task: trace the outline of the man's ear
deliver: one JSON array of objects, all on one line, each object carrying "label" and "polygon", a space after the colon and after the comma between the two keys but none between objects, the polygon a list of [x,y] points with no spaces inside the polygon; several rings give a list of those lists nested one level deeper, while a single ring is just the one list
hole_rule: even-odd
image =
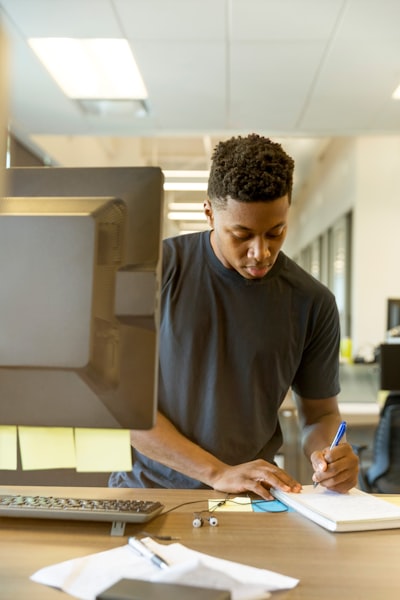
[{"label": "man's ear", "polygon": [[204,212],[206,216],[208,225],[212,228],[213,228],[214,218],[213,214],[213,210],[209,199],[207,198],[204,202],[203,204]]}]

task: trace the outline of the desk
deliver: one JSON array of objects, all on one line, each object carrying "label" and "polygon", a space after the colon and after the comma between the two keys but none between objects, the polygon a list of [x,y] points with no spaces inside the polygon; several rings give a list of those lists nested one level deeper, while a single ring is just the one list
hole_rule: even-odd
[{"label": "desk", "polygon": [[[207,524],[198,530],[192,527],[193,513],[207,508],[207,499],[222,497],[217,492],[180,490],[139,490],[125,489],[17,487],[2,486],[0,493],[17,493],[101,497],[142,498],[157,499],[163,502],[167,509],[184,502],[199,501],[182,507],[145,525],[148,533],[179,536],[181,543],[196,550],[230,560],[242,562],[260,568],[266,568],[301,580],[295,589],[272,594],[274,599],[295,600],[399,600],[400,576],[398,559],[400,555],[400,531],[394,530],[335,534],[328,532],[296,513],[246,513],[220,512],[218,527],[211,527]],[[120,546],[126,543],[126,537],[110,537],[110,524],[82,522],[2,518],[0,522],[0,599],[5,600],[61,600],[71,596],[29,580],[29,576],[40,568],[51,564]],[[125,535],[135,535],[141,530],[141,525],[127,525]]]}]

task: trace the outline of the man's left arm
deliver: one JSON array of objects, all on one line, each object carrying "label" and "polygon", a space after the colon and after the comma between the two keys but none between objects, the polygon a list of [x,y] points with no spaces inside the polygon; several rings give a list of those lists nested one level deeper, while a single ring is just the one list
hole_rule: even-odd
[{"label": "man's left arm", "polygon": [[302,444],[304,452],[309,459],[314,470],[313,481],[329,489],[343,493],[357,485],[359,464],[358,459],[344,436],[339,444],[331,450],[330,446],[335,436],[342,419],[341,419],[336,396],[324,399],[308,399],[294,394],[302,433]]}]

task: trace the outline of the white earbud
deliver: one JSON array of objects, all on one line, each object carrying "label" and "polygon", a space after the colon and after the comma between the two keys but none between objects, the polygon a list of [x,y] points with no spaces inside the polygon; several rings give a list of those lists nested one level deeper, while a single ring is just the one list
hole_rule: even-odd
[{"label": "white earbud", "polygon": [[[202,527],[202,526],[204,522],[203,518],[198,515],[193,519],[192,523],[193,527],[198,528]],[[210,526],[214,527],[218,526],[218,520],[216,517],[212,516],[206,519],[209,522]]]},{"label": "white earbud", "polygon": [[192,524],[194,528],[198,528],[202,527],[203,523],[203,519],[199,517],[195,517],[193,520]]},{"label": "white earbud", "polygon": [[211,517],[208,519],[210,526],[214,527],[217,526],[218,526],[218,519],[215,517]]}]

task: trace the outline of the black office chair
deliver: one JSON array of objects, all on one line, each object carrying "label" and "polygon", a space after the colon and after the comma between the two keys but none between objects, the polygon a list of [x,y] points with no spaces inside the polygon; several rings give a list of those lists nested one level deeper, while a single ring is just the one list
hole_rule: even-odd
[{"label": "black office chair", "polygon": [[353,447],[360,459],[359,486],[363,491],[379,494],[400,494],[400,391],[389,393],[384,406],[381,412],[379,422],[375,433],[373,451],[372,464],[367,468],[363,467],[362,462],[362,453],[366,446]]}]

